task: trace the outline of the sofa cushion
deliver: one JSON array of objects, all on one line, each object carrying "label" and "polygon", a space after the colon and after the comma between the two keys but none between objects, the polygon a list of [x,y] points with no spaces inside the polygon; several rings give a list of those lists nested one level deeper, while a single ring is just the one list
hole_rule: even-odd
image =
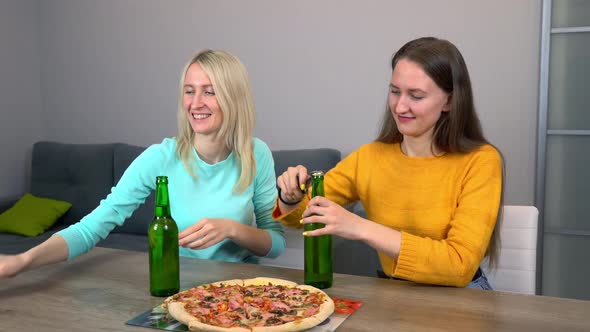
[{"label": "sofa cushion", "polygon": [[[122,226],[118,226],[112,231],[115,233],[140,234],[147,235],[148,227],[154,216],[155,194],[153,191],[143,204],[139,206],[137,210],[128,218]],[[127,144],[120,143],[115,145],[113,158],[114,164],[114,182],[116,185],[125,171],[129,166],[146,148]]]},{"label": "sofa cushion", "polygon": [[0,214],[0,232],[4,232],[29,236],[36,236],[41,234],[50,227],[71,207],[70,203],[53,199],[37,197],[28,193],[26,193],[22,198],[15,203],[13,207]]},{"label": "sofa cushion", "polygon": [[335,166],[341,159],[341,154],[338,150],[326,148],[320,148],[316,149],[284,150],[272,151],[273,158],[275,163],[275,173],[277,177],[279,176],[291,166],[303,165],[307,168],[309,172],[316,170],[320,170],[327,171]]},{"label": "sofa cushion", "polygon": [[66,225],[77,222],[97,207],[101,199],[105,198],[110,191],[113,181],[113,150],[114,144],[67,144],[52,142],[39,142],[34,144],[32,158],[31,181],[31,193],[36,196],[52,198],[72,203],[72,208],[60,219],[59,224]]}]

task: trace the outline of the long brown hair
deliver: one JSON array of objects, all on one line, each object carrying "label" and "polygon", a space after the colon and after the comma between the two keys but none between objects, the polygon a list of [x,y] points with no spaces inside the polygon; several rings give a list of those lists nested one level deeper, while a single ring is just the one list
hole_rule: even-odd
[{"label": "long brown hair", "polygon": [[[425,73],[444,91],[450,96],[449,112],[442,112],[434,128],[432,149],[440,152],[455,153],[467,153],[487,144],[491,145],[484,136],[480,122],[475,110],[472,88],[468,70],[462,55],[452,42],[431,37],[424,37],[410,41],[400,48],[394,55],[391,62],[392,72],[400,59],[407,59],[421,66]],[[502,188],[499,209],[495,227],[486,254],[489,259],[489,267],[496,267],[500,246],[500,227],[502,219],[504,189],[504,159],[500,151],[496,148],[502,159]],[[380,131],[376,141],[387,143],[399,143],[403,142],[403,136],[398,129],[388,104],[384,113]]]}]

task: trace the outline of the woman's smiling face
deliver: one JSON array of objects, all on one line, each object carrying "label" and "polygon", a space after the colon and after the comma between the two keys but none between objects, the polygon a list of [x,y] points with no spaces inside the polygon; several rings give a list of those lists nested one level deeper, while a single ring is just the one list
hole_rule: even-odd
[{"label": "woman's smiling face", "polygon": [[183,108],[187,113],[187,117],[194,132],[198,135],[215,135],[219,130],[223,122],[223,114],[219,106],[210,78],[203,70],[199,64],[193,63],[187,70],[184,81],[182,102]]},{"label": "woman's smiling face", "polygon": [[391,77],[388,103],[393,117],[401,134],[405,136],[420,138],[426,135],[431,141],[435,125],[442,113],[449,111],[449,95],[436,84],[425,72],[420,65],[407,59],[401,59],[396,64]]}]

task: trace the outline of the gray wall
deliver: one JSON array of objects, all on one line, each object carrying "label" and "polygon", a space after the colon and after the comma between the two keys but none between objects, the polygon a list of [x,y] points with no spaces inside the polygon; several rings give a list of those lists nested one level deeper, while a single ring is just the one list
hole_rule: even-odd
[{"label": "gray wall", "polygon": [[[337,0],[280,2],[271,0],[241,1],[177,1],[55,0],[39,1],[40,17],[41,90],[43,101],[45,139],[69,142],[125,142],[142,145],[155,143],[175,134],[178,78],[182,66],[192,53],[202,48],[225,49],[239,56],[249,70],[257,105],[257,135],[274,149],[334,147],[346,154],[375,137],[378,122],[383,111],[390,72],[388,65],[392,53],[408,40],[422,35],[432,35],[452,40],[465,56],[472,76],[477,106],[488,138],[504,152],[507,164],[506,202],[512,204],[533,204],[541,4],[539,0],[454,1],[341,1]],[[24,121],[10,108],[10,115],[3,109],[2,122],[13,128]],[[29,143],[20,148],[10,148],[16,160],[22,157]],[[17,89],[14,82],[1,77],[2,84]],[[22,30],[13,29],[12,38],[21,38]],[[30,13],[23,13],[24,21],[32,18]],[[3,173],[2,182],[7,177],[12,173]]]},{"label": "gray wall", "polygon": [[41,95],[39,37],[38,39],[39,4],[37,0],[3,0],[0,4],[0,140],[1,144],[0,161],[0,199],[12,198],[22,194],[28,187],[29,183],[27,175],[30,168],[30,154],[33,143],[45,137],[44,114]]}]

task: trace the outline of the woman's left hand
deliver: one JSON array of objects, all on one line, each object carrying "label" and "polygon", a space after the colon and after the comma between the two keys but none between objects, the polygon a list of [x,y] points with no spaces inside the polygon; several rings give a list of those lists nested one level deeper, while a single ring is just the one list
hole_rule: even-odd
[{"label": "woman's left hand", "polygon": [[331,201],[324,197],[317,196],[310,200],[306,209],[303,214],[303,224],[314,223],[318,223],[325,224],[325,227],[312,231],[307,231],[306,236],[316,236],[328,234],[336,235],[351,240],[362,240],[361,232],[365,229],[363,226],[367,220],[347,210],[341,206]]},{"label": "woman's left hand", "polygon": [[180,246],[192,249],[204,249],[216,244],[227,238],[231,238],[235,235],[235,231],[237,222],[230,219],[222,218],[203,218],[196,223],[179,233],[179,244]]}]

